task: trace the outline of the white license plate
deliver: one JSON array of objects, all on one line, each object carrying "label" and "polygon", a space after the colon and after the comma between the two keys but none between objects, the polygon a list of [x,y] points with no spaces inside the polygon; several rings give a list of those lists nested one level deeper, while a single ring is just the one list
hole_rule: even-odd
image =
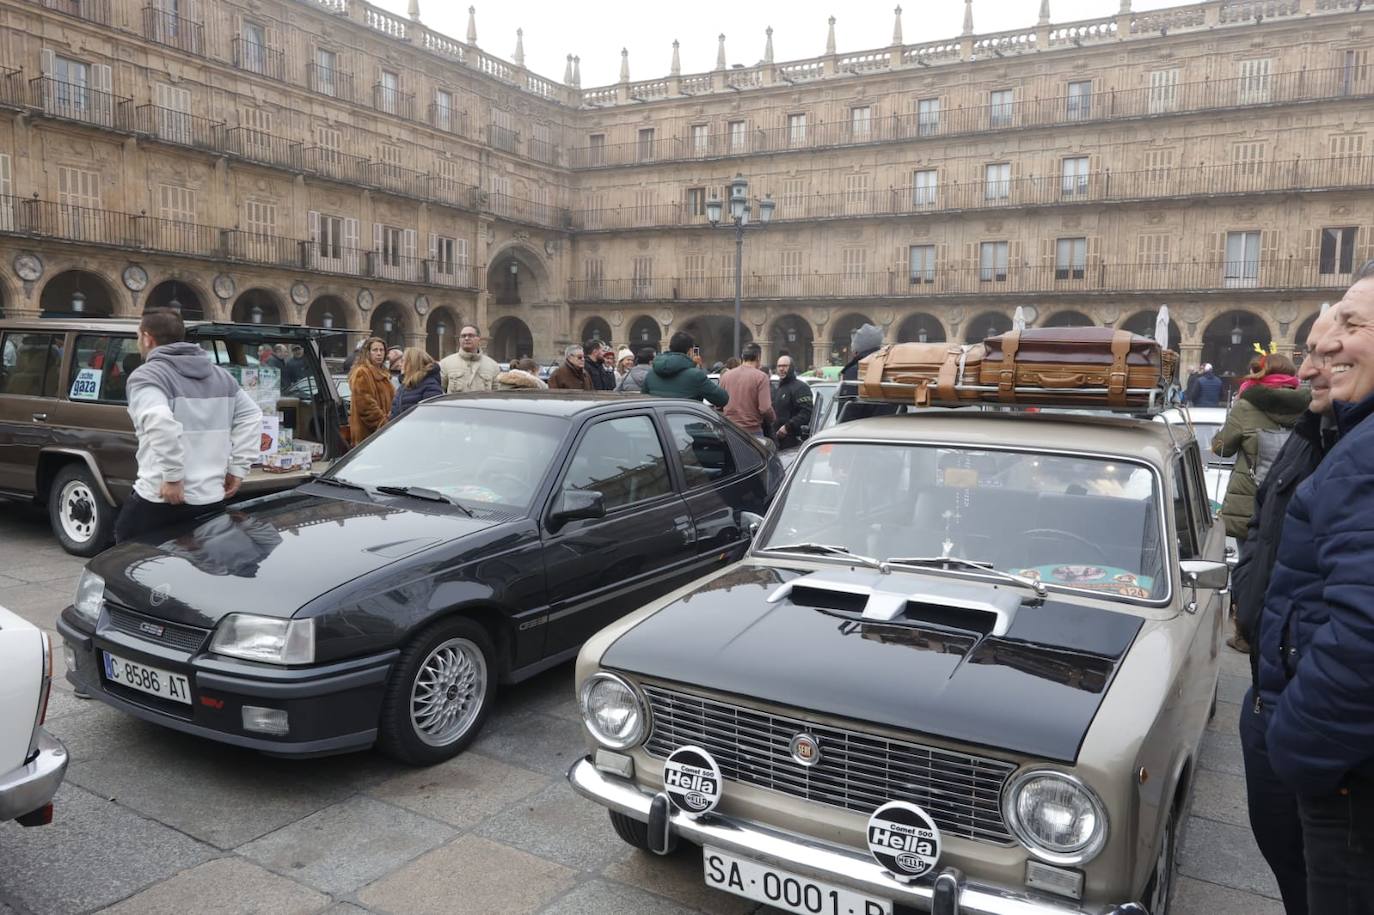
[{"label": "white license plate", "polygon": [[728,854],[709,847],[703,847],[705,881],[708,886],[764,903],[781,910],[806,915],[893,915],[893,902],[868,896],[843,887],[835,886]]},{"label": "white license plate", "polygon": [[185,704],[191,704],[188,678],[184,676],[118,657],[106,651],[102,652],[105,673],[108,680],[126,687]]}]

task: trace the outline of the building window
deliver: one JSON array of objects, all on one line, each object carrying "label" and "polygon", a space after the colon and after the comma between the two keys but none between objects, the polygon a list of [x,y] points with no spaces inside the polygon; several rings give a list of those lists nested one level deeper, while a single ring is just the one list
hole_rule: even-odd
[{"label": "building window", "polygon": [[911,285],[935,283],[936,249],[934,245],[914,245],[909,247],[909,280]]},{"label": "building window", "polygon": [[690,127],[691,148],[693,155],[700,156],[710,155],[710,134],[709,125],[703,124],[697,124]]},{"label": "building window", "polygon": [[454,97],[450,91],[442,89],[436,89],[434,102],[435,108],[434,124],[438,129],[451,132],[454,128]]},{"label": "building window", "polygon": [[1342,95],[1349,95],[1366,92],[1364,86],[1368,77],[1368,50],[1345,50],[1342,59]]},{"label": "building window", "polygon": [[1362,156],[1364,143],[1364,133],[1352,133],[1350,134],[1332,134],[1329,138],[1329,155],[1334,158],[1357,158]]},{"label": "building window", "polygon": [[241,28],[241,38],[242,48],[241,59],[243,69],[254,73],[265,74],[267,67],[267,47],[266,28],[258,23],[250,21],[243,21]]},{"label": "building window", "polygon": [[316,54],[315,83],[314,89],[321,94],[333,97],[338,96],[337,78],[337,55],[334,51],[323,49],[317,49]]},{"label": "building window", "polygon": [[276,234],[276,204],[250,200],[245,202],[245,222],[246,230],[250,235],[261,237],[272,236]]},{"label": "building window", "polygon": [[780,272],[783,277],[793,279],[801,276],[803,271],[803,261],[804,251],[797,249],[790,249],[780,252]]},{"label": "building window", "polygon": [[58,167],[58,204],[64,206],[97,209],[101,208],[100,172],[70,167]]},{"label": "building window", "polygon": [[604,164],[605,157],[606,135],[598,133],[589,135],[588,140],[588,165],[597,166]]},{"label": "building window", "polygon": [[1088,119],[1091,115],[1092,91],[1092,81],[1069,81],[1068,88],[1066,111],[1068,119],[1073,120]]},{"label": "building window", "polygon": [[1078,157],[1067,157],[1062,160],[1061,179],[1061,193],[1063,197],[1074,197],[1087,196],[1089,183],[1089,158],[1085,156]]},{"label": "building window", "polygon": [[1233,161],[1237,177],[1258,177],[1263,174],[1266,151],[1266,144],[1262,142],[1237,143],[1233,149]]},{"label": "building window", "polygon": [[985,166],[985,200],[1004,200],[1010,197],[1010,163],[996,163]]},{"label": "building window", "polygon": [[1138,238],[1137,260],[1141,268],[1145,270],[1152,270],[1168,266],[1170,261],[1171,235],[1164,233],[1141,234]]},{"label": "building window", "polygon": [[1239,61],[1238,104],[1261,104],[1270,101],[1270,78],[1272,58],[1256,59]]},{"label": "building window", "polygon": [[706,189],[703,187],[687,188],[686,195],[687,216],[694,217],[706,217]]},{"label": "building window", "polygon": [[864,211],[869,203],[870,177],[867,173],[845,175],[845,201],[849,212]]},{"label": "building window", "polygon": [[842,252],[843,275],[846,279],[851,280],[861,279],[866,273],[866,259],[867,249],[860,247],[845,247]]},{"label": "building window", "polygon": [[52,82],[45,101],[56,114],[69,117],[86,118],[93,107],[90,64],[56,55],[54,55],[51,74]]},{"label": "building window", "polygon": [[603,286],[603,261],[599,258],[587,258],[584,262],[584,283],[587,294],[596,296],[601,294]]},{"label": "building window", "polygon": [[807,117],[805,113],[796,113],[787,115],[787,129],[788,145],[793,146],[804,145],[806,141]]},{"label": "building window", "polygon": [[1174,150],[1167,148],[1159,148],[1157,149],[1148,149],[1145,154],[1144,163],[1144,178],[1151,184],[1162,184],[1167,182],[1173,162]]},{"label": "building window", "polygon": [[385,177],[395,180],[400,178],[402,171],[402,162],[403,150],[399,145],[383,144],[380,148],[380,157]]},{"label": "building window", "polygon": [[509,213],[511,206],[511,179],[507,176],[496,174],[488,175],[489,208],[494,212],[504,215]]},{"label": "building window", "polygon": [[655,128],[642,128],[638,130],[637,141],[637,151],[639,161],[649,161],[654,157]]},{"label": "building window", "polygon": [[782,205],[789,209],[793,207],[803,207],[806,193],[805,188],[805,178],[787,178],[783,180]]},{"label": "building window", "polygon": [[540,161],[552,164],[555,158],[555,149],[551,139],[550,125],[543,123],[536,123],[531,126],[531,137],[528,149],[530,156]]},{"label": "building window", "polygon": [[1012,125],[1014,112],[1014,90],[1010,89],[989,92],[989,126],[995,128],[1008,127]]},{"label": "building window", "polygon": [[343,258],[345,217],[323,214],[319,214],[318,219],[318,257],[325,260],[339,260]]},{"label": "building window", "polygon": [[337,167],[341,161],[342,134],[340,130],[320,126],[316,131],[317,145],[319,149],[319,156],[321,164]]},{"label": "building window", "polygon": [[1350,274],[1354,268],[1354,256],[1357,227],[1322,228],[1319,268],[1319,272],[1324,275],[1339,274]]},{"label": "building window", "polygon": [[872,106],[856,106],[850,108],[850,122],[851,140],[855,142],[863,142],[869,140],[871,136],[872,118]]},{"label": "building window", "polygon": [[1150,71],[1149,76],[1148,109],[1151,114],[1174,111],[1177,107],[1177,89],[1180,71],[1177,67],[1163,70]]},{"label": "building window", "polygon": [[632,268],[632,295],[637,298],[651,296],[653,289],[653,256],[642,255],[634,257]]},{"label": "building window", "polygon": [[1225,242],[1224,285],[1228,287],[1244,287],[1256,285],[1258,277],[1260,236],[1260,231],[1227,232]]},{"label": "building window", "polygon": [[189,188],[164,184],[158,186],[159,214],[160,219],[189,223],[194,223],[196,219],[195,192]]},{"label": "building window", "polygon": [[1055,280],[1079,280],[1084,278],[1086,259],[1086,238],[1062,238],[1056,241]]},{"label": "building window", "polygon": [[938,188],[938,171],[934,169],[923,169],[913,172],[913,205],[917,207],[931,207],[936,205]]},{"label": "building window", "polygon": [[395,114],[399,111],[400,91],[400,78],[397,72],[382,69],[380,73],[378,107],[386,113]]},{"label": "building window", "polygon": [[940,99],[936,98],[920,99],[917,104],[917,111],[918,131],[921,136],[929,136],[938,133],[940,121]]},{"label": "building window", "polygon": [[458,240],[450,237],[436,236],[434,246],[434,268],[436,273],[449,277],[455,276],[459,270]]},{"label": "building window", "polygon": [[981,242],[979,253],[979,279],[983,282],[1002,282],[1007,279],[1009,243],[1005,241]]},{"label": "building window", "polygon": [[699,283],[705,279],[706,269],[706,255],[699,254],[689,254],[684,257],[684,279],[690,284]]},{"label": "building window", "polygon": [[728,122],[729,151],[733,153],[739,153],[746,151],[747,137],[746,121],[741,120]]},{"label": "building window", "polygon": [[490,135],[489,142],[493,147],[509,152],[516,152],[518,145],[518,135],[514,127],[514,119],[510,111],[492,106],[490,110]]}]

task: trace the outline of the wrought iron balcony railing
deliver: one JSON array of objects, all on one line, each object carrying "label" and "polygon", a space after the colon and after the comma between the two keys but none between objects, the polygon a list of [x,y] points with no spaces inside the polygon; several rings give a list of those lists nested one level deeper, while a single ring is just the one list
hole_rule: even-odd
[{"label": "wrought iron balcony railing", "polygon": [[285,80],[285,55],[283,51],[237,36],[232,42],[234,66],[242,70],[281,81]]},{"label": "wrought iron balcony railing", "polygon": [[344,153],[334,147],[311,146],[303,148],[302,153],[304,168],[321,176],[351,184],[370,185],[370,160]]},{"label": "wrought iron balcony railing", "polygon": [[204,26],[200,23],[154,7],[150,6],[142,9],[144,37],[154,42],[200,56],[205,56]]},{"label": "wrought iron balcony railing", "polygon": [[449,105],[442,105],[435,103],[431,103],[428,108],[428,121],[431,126],[443,131],[457,134],[465,137],[469,136],[469,120],[467,111],[461,111]]},{"label": "wrought iron balcony railing", "polygon": [[111,20],[111,5],[110,0],[40,0],[43,7],[102,25],[109,25]]},{"label": "wrought iron balcony railing", "polygon": [[225,148],[225,124],[202,117],[153,105],[144,105],[136,107],[135,129],[138,133],[153,137],[170,144],[218,152]]},{"label": "wrought iron balcony railing", "polygon": [[30,80],[31,104],[45,115],[66,120],[77,121],[115,130],[130,131],[132,99],[116,96],[109,92],[97,90],[82,84],[61,81],[50,77],[38,77]]},{"label": "wrought iron balcony railing", "polygon": [[487,126],[488,142],[491,147],[512,153],[518,153],[521,139],[519,132],[511,129],[492,124]]},{"label": "wrought iron balcony railing", "polygon": [[413,197],[424,198],[429,184],[427,175],[418,172],[390,162],[370,161],[366,167],[366,185]]},{"label": "wrought iron balcony railing", "polygon": [[0,67],[0,107],[22,108],[28,104],[21,70]]},{"label": "wrought iron balcony railing", "polygon": [[352,74],[336,68],[325,67],[312,63],[307,66],[307,76],[311,90],[320,94],[346,101],[355,101]]},{"label": "wrought iron balcony railing", "polygon": [[224,129],[225,151],[232,155],[252,161],[298,171],[303,168],[302,143],[273,135],[264,131],[243,127],[234,127]]},{"label": "wrought iron balcony railing", "polygon": [[414,120],[415,100],[414,94],[401,92],[397,89],[387,87],[379,83],[373,86],[374,106],[378,111],[397,116],[407,120]]}]

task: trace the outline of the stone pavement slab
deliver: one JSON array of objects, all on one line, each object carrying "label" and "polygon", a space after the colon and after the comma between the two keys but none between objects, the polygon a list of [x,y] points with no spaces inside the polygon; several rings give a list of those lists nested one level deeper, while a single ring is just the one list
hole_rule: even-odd
[{"label": "stone pavement slab", "polygon": [[357,796],[319,811],[238,848],[236,852],[275,871],[335,896],[348,894],[455,836],[454,831],[445,825],[371,798]]},{"label": "stone pavement slab", "polygon": [[1196,774],[1191,812],[1196,816],[1247,829],[1249,824],[1244,777],[1203,769],[1199,769]]},{"label": "stone pavement slab", "polygon": [[628,854],[608,866],[602,871],[602,875],[619,883],[630,885],[668,897],[691,909],[726,915],[745,915],[757,909],[757,903],[710,887],[704,882],[701,850],[694,846],[681,847],[677,853],[667,856],[658,856],[648,852],[628,849]]},{"label": "stone pavement slab", "polygon": [[544,714],[530,714],[496,722],[496,726],[479,737],[472,747],[482,753],[530,770],[560,777],[564,776],[574,759],[585,753],[585,733],[580,722]]},{"label": "stone pavement slab", "polygon": [[368,792],[373,796],[443,822],[460,829],[469,829],[515,802],[553,783],[555,776],[532,772],[491,758],[470,750],[451,761],[432,767],[412,770],[375,786]]},{"label": "stone pavement slab", "polygon": [[640,889],[598,879],[582,884],[541,911],[550,915],[691,915],[698,910],[685,907]]},{"label": "stone pavement slab", "polygon": [[26,829],[12,823],[0,823],[0,896],[36,915],[59,915],[88,910],[112,903],[217,854],[213,849],[124,805],[108,801],[66,782],[56,796],[55,822],[50,826]]},{"label": "stone pavement slab", "polygon": [[1189,824],[1180,860],[1180,873],[1207,882],[1276,899],[1280,896],[1276,881],[1260,853],[1248,828],[1226,824],[1194,815]]},{"label": "stone pavement slab", "polygon": [[110,915],[253,915],[260,912],[275,915],[314,915],[329,906],[329,898],[241,859],[229,857],[212,860],[184,871],[105,910]]},{"label": "stone pavement slab", "polygon": [[498,912],[509,915],[535,912],[578,883],[576,870],[480,837],[466,836],[431,852],[357,893],[360,902],[372,910],[400,915],[486,915]]},{"label": "stone pavement slab", "polygon": [[553,861],[583,870],[599,871],[611,862],[625,855],[628,847],[613,831],[605,808],[577,796],[565,780],[559,780],[538,793],[512,806],[505,812],[490,819],[478,830],[478,834],[500,841]]},{"label": "stone pavement slab", "polygon": [[1176,885],[1175,897],[1170,909],[1171,915],[1286,915],[1282,901],[1267,898],[1187,877],[1180,877]]}]

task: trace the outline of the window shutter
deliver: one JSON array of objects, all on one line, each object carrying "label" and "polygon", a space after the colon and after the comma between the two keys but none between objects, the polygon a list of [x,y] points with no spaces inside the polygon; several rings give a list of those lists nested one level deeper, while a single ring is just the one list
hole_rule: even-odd
[{"label": "window shutter", "polygon": [[894,261],[894,272],[899,276],[906,276],[910,268],[910,246],[897,246]]},{"label": "window shutter", "polygon": [[1304,229],[1302,263],[1308,276],[1315,275],[1318,265],[1319,257],[1319,229]]},{"label": "window shutter", "polygon": [[467,239],[459,238],[456,244],[456,260],[458,265],[465,270],[468,265]]},{"label": "window shutter", "polygon": [[1213,233],[1212,256],[1212,260],[1213,264],[1220,265],[1226,261],[1226,253],[1225,249],[1226,239],[1226,233],[1221,232]]},{"label": "window shutter", "polygon": [[0,153],[0,197],[9,197],[12,193],[12,183],[11,160],[10,154],[4,153]]},{"label": "window shutter", "polygon": [[977,268],[979,264],[978,257],[978,248],[976,244],[972,243],[964,243],[964,251],[963,264],[966,269],[972,269]]},{"label": "window shutter", "polygon": [[401,276],[413,281],[419,279],[416,261],[418,246],[418,231],[414,229],[405,229],[402,234],[403,260],[401,266]]},{"label": "window shutter", "polygon": [[438,256],[438,248],[437,235],[434,233],[429,233],[428,238],[428,259],[432,262],[437,260]]},{"label": "window shutter", "polygon": [[1361,257],[1356,260],[1356,267],[1374,259],[1374,226],[1366,226],[1359,230],[1357,237],[1357,251],[1362,243],[1363,252]]},{"label": "window shutter", "polygon": [[319,212],[312,210],[307,212],[307,228],[309,241],[315,244],[319,243]]},{"label": "window shutter", "polygon": [[344,218],[343,223],[343,236],[345,268],[348,272],[356,274],[359,272],[358,258],[359,236],[359,221],[355,218]]},{"label": "window shutter", "polygon": [[1101,263],[1101,240],[1099,236],[1089,236],[1086,243],[1085,264],[1089,266],[1095,266]]},{"label": "window shutter", "polygon": [[1281,274],[1280,259],[1278,253],[1278,232],[1274,230],[1262,230],[1260,234],[1260,280],[1263,285],[1274,285],[1285,281]]},{"label": "window shutter", "polygon": [[1042,268],[1051,269],[1055,267],[1055,250],[1056,240],[1049,238],[1041,238],[1040,243],[1041,253],[1040,258]]},{"label": "window shutter", "polygon": [[374,223],[374,229],[373,250],[380,254],[383,246],[383,226],[379,223]]},{"label": "window shutter", "polygon": [[1023,242],[1019,241],[1010,241],[1009,247],[1008,267],[1019,266],[1024,266]]},{"label": "window shutter", "polygon": [[51,78],[55,69],[55,55],[53,50],[44,48],[41,52],[41,72],[42,76]]},{"label": "window shutter", "polygon": [[112,70],[110,65],[94,65],[92,69],[94,88],[98,91],[108,93],[112,92]]}]

